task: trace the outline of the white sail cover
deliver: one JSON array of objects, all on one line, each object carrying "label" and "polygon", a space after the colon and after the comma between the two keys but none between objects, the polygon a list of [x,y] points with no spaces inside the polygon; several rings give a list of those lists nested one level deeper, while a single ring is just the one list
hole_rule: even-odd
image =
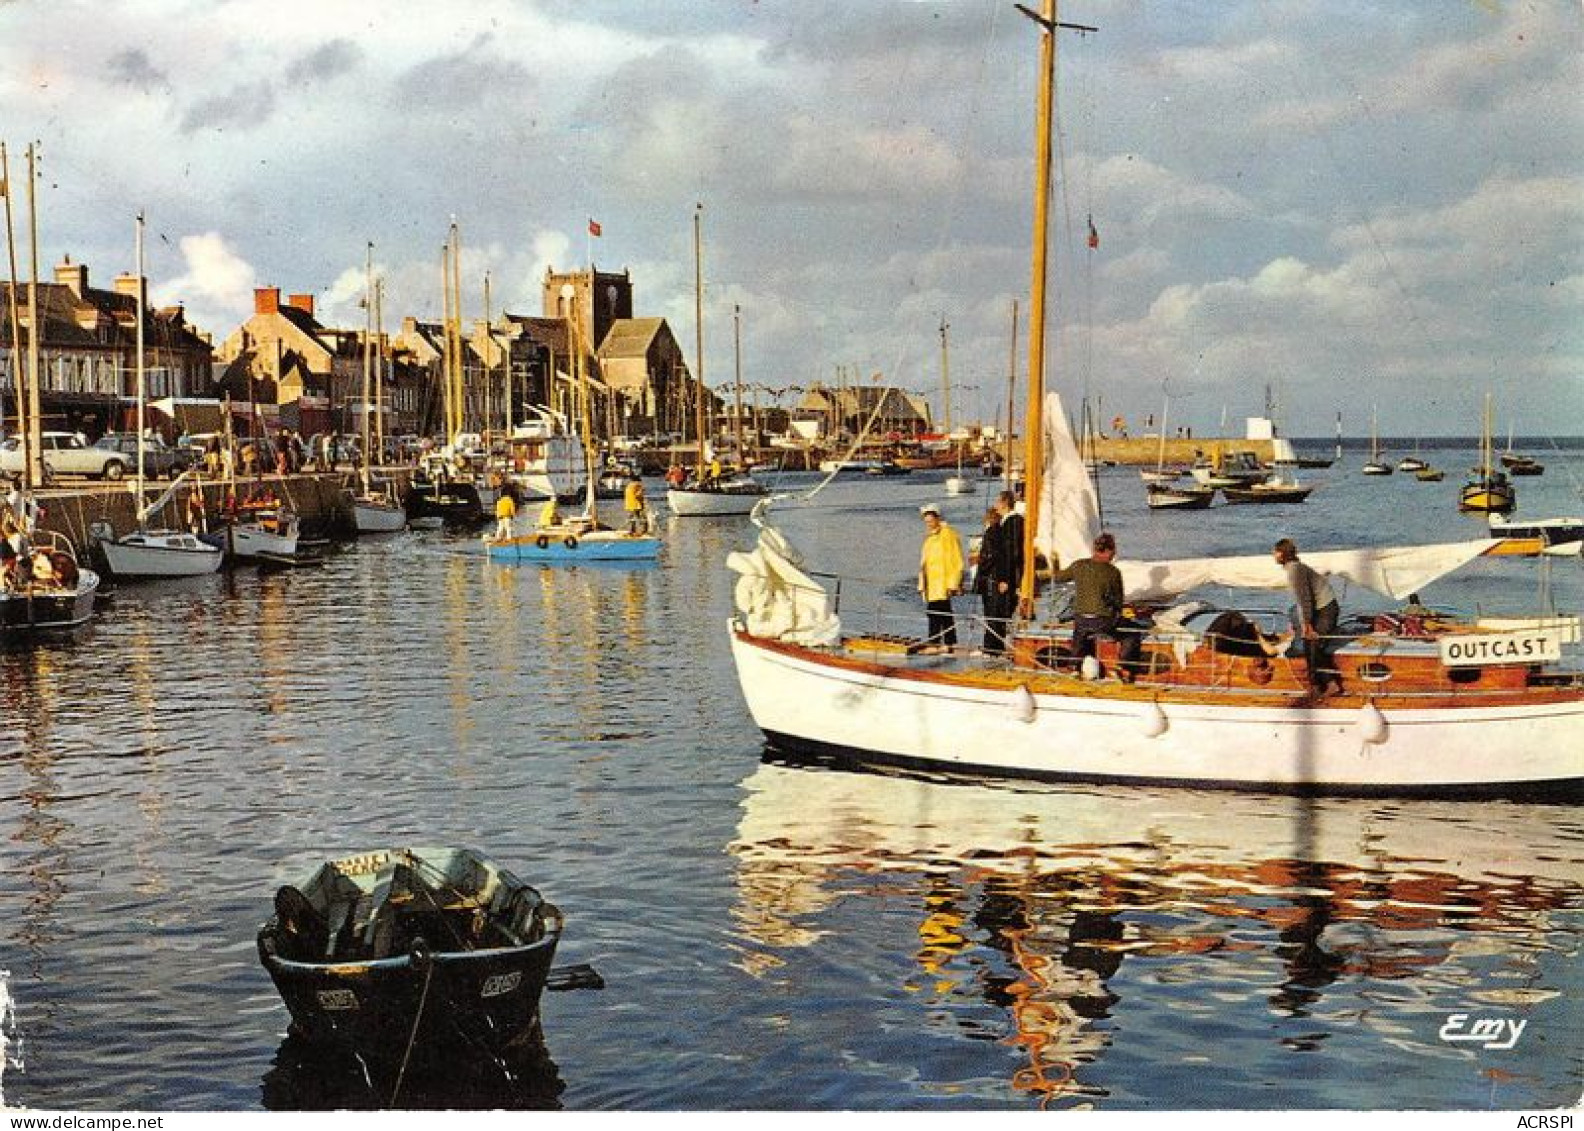
[{"label": "white sail cover", "polygon": [[[1490,549],[1493,543],[1488,539],[1463,542],[1396,547],[1364,548],[1302,552],[1302,561],[1333,580],[1340,579],[1399,601],[1434,581],[1456,570]],[[1270,553],[1244,556],[1152,561],[1118,560],[1127,597],[1133,600],[1170,600],[1197,587],[1206,585],[1273,590],[1286,589],[1286,573]]]},{"label": "white sail cover", "polygon": [[1092,481],[1079,453],[1068,425],[1059,393],[1047,393],[1044,410],[1044,475],[1035,520],[1035,548],[1048,558],[1065,565],[1090,555],[1093,540],[1099,532],[1099,511]]},{"label": "white sail cover", "polygon": [[755,636],[817,646],[835,643],[840,637],[841,627],[826,590],[801,570],[802,558],[779,531],[763,525],[757,545],[752,552],[731,552],[727,559],[727,567],[740,575],[734,590],[734,599],[748,632]]},{"label": "white sail cover", "polygon": [[[1099,529],[1098,506],[1093,484],[1072,437],[1058,394],[1049,393],[1046,400],[1044,421],[1045,473],[1036,527],[1036,549],[1064,565],[1088,556]],[[1492,548],[1489,538],[1471,541],[1413,546],[1304,551],[1301,559],[1319,572],[1399,601]],[[1129,600],[1172,600],[1200,586],[1215,585],[1238,588],[1279,590],[1287,587],[1286,573],[1270,553],[1252,555],[1154,561],[1117,560]]]}]

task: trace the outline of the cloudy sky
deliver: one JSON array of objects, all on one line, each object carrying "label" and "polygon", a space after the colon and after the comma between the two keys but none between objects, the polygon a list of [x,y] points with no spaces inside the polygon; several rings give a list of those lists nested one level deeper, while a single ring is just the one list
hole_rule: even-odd
[{"label": "cloudy sky", "polygon": [[[546,265],[632,269],[638,314],[665,316],[693,355],[693,208],[704,204],[706,378],[717,385],[733,375],[732,307],[741,306],[744,380],[778,388],[834,379],[838,366],[940,396],[942,318],[947,322],[956,417],[991,418],[1005,398],[1014,299],[1027,306],[1036,31],[1008,0],[472,0],[402,4],[330,0],[0,0],[0,127],[18,180],[21,147],[41,143],[40,239],[45,271],[69,253],[102,285],[132,266],[133,215],[148,214],[151,288],[220,339],[249,314],[255,285],[316,294],[324,322],[358,326],[365,242],[388,283],[387,316],[439,316],[441,248],[453,217],[461,225],[466,316],[481,316],[486,271],[496,308],[537,315]],[[1366,434],[1376,404],[1383,434],[1471,434],[1486,390],[1498,395],[1498,426],[1543,437],[1584,432],[1584,20],[1578,0],[1067,0],[1061,18],[1102,29],[1061,38],[1053,383],[1136,421],[1171,399],[1171,419],[1204,434],[1262,409],[1269,384],[1289,434],[1329,436],[1339,410],[1349,434]],[[1085,247],[1091,215],[1101,246]]]}]

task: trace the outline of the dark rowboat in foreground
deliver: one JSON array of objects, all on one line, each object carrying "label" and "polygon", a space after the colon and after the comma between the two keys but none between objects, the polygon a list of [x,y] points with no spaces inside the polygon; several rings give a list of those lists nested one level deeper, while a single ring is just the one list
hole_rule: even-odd
[{"label": "dark rowboat in foreground", "polygon": [[537,1035],[539,1006],[562,929],[562,914],[533,888],[477,854],[464,849],[423,847],[382,849],[327,861],[301,887],[283,886],[275,895],[275,913],[258,933],[258,953],[292,1016],[292,1032],[310,1042],[351,1051],[372,1065],[407,1066],[410,1061],[474,1052],[502,1058]]}]

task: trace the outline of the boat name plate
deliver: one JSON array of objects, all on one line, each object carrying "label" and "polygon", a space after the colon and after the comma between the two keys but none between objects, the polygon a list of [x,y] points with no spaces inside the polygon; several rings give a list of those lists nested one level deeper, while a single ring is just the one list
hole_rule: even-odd
[{"label": "boat name plate", "polygon": [[505,995],[517,989],[521,982],[521,972],[515,971],[491,976],[484,981],[480,994],[481,998],[489,998]]},{"label": "boat name plate", "polygon": [[321,1008],[330,1011],[339,1011],[354,1010],[358,1008],[358,1000],[355,993],[348,989],[331,989],[317,991],[317,999]]},{"label": "boat name plate", "polygon": [[1441,663],[1449,667],[1501,664],[1524,664],[1560,661],[1562,652],[1562,632],[1551,629],[1535,629],[1526,631],[1473,635],[1454,635],[1440,638],[1439,645]]}]

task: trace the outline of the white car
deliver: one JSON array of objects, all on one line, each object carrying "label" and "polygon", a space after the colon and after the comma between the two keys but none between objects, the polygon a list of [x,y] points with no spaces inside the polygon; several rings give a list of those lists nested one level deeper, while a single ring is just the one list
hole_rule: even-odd
[{"label": "white car", "polygon": [[[120,451],[90,446],[81,434],[61,432],[44,432],[41,437],[42,455],[47,472],[53,475],[82,475],[114,480],[123,479],[131,465],[127,456]],[[0,446],[0,472],[10,475],[18,475],[24,470],[20,439],[12,436]]]}]

